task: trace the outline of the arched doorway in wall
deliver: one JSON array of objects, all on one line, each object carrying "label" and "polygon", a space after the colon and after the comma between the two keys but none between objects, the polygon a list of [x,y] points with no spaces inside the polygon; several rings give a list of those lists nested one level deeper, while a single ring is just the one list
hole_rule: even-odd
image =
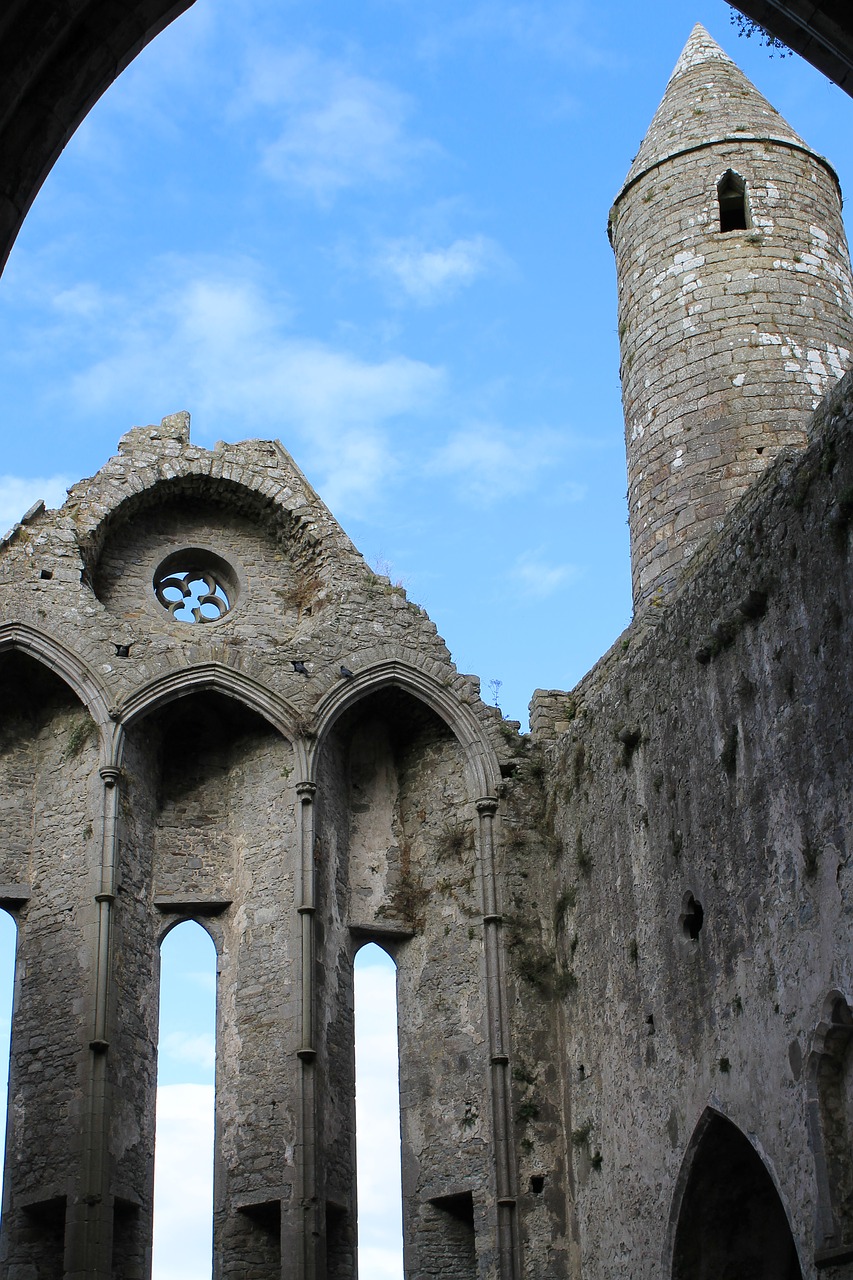
[{"label": "arched doorway in wall", "polygon": [[213,1166],[216,1005],[216,950],[208,933],[194,921],[185,921],[168,932],[161,945],[160,1005],[155,1159],[153,1280],[209,1280],[212,1268]]},{"label": "arched doorway in wall", "polygon": [[[5,1142],[8,1095],[8,1083],[13,1002],[17,928],[14,918],[4,910],[0,909],[0,1133],[2,1140],[0,1147],[0,1189],[3,1184],[3,1172],[5,1164]],[[0,1214],[2,1214],[2,1203],[0,1203]]]},{"label": "arched doorway in wall", "polygon": [[783,1204],[763,1161],[738,1127],[718,1113],[708,1110],[701,1119],[682,1170],[682,1186],[673,1253],[672,1280],[803,1280],[795,1245]]},{"label": "arched doorway in wall", "polygon": [[387,953],[373,942],[360,948],[354,961],[357,1188],[358,1218],[358,1274],[376,1280],[402,1280],[403,1270],[401,1165],[400,1156],[399,1063],[397,1029],[396,966]]}]

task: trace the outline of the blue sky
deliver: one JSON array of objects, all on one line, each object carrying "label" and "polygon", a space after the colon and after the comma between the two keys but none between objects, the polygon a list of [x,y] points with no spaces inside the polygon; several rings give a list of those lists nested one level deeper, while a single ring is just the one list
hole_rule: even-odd
[{"label": "blue sky", "polygon": [[[57,506],[66,486],[102,466],[127,428],[188,408],[196,442],[278,436],[373,566],[399,580],[435,620],[460,669],[500,683],[498,700],[506,715],[523,720],[534,687],[571,688],[625,627],[631,615],[614,270],[605,230],[607,215],[694,22],[701,20],[801,135],[836,164],[844,188],[853,192],[852,101],[800,59],[772,57],[754,40],[739,39],[724,1],[453,0],[199,0],[122,75],[70,142],[34,204],[0,283],[0,524],[7,528],[38,496]],[[205,1083],[179,1054],[171,1085],[204,1089]],[[200,1095],[185,1094],[181,1114],[192,1119]]]},{"label": "blue sky", "polygon": [[813,146],[828,153],[847,178],[852,102],[800,59],[771,59],[756,41],[739,39],[722,0],[637,6],[627,0],[433,1],[199,0],[123,74],[75,135],[37,198],[0,283],[0,417],[3,445],[0,523],[9,523],[38,495],[58,503],[65,485],[103,465],[124,430],[184,407],[192,412],[195,441],[278,435],[370,561],[384,565],[432,615],[461,669],[500,682],[504,713],[523,720],[534,687],[571,688],[630,620],[630,602],[613,264],[605,230],[607,214],[694,20],[702,20]]}]

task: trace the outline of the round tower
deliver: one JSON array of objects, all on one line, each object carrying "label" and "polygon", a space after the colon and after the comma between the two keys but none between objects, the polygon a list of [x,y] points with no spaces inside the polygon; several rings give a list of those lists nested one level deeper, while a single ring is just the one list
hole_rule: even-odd
[{"label": "round tower", "polygon": [[812,410],[847,367],[853,343],[853,290],[837,177],[830,165],[799,138],[699,24],[695,26],[609,217],[609,233],[617,264],[622,387],[626,429],[634,609],[664,598],[685,561],[720,524],[725,513],[783,446],[803,446]]}]

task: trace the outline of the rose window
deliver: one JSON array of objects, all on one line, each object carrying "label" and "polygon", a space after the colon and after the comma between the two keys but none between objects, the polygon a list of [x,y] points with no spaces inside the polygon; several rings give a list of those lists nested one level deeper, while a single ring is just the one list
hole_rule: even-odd
[{"label": "rose window", "polygon": [[214,554],[196,552],[187,554],[178,553],[169,557],[157,570],[153,584],[157,600],[176,620],[187,623],[207,623],[219,621],[231,610],[235,599],[235,583],[229,567]]}]

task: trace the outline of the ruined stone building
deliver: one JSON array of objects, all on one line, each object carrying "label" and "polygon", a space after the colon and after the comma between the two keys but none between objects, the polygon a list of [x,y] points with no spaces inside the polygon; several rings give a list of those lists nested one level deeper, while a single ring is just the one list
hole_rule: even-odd
[{"label": "ruined stone building", "polygon": [[219,957],[214,1231],[220,1279],[352,1280],[357,1272],[353,1094],[353,955],[369,939],[397,962],[406,1273],[412,1280],[707,1280],[853,1277],[853,850],[851,844],[853,713],[853,374],[853,293],[835,172],[778,115],[700,27],[691,36],[609,218],[618,276],[636,621],[573,691],[537,691],[527,737],[480,700],[477,679],[458,673],[431,620],[385,578],[375,576],[277,441],[195,446],[184,413],[129,431],[100,473],[74,487],[61,511],[30,510],[0,548],[0,902],[18,921],[18,950],[0,1268],[7,1280],[144,1280],[150,1270],[159,947],[170,926],[194,918],[211,934]]}]

